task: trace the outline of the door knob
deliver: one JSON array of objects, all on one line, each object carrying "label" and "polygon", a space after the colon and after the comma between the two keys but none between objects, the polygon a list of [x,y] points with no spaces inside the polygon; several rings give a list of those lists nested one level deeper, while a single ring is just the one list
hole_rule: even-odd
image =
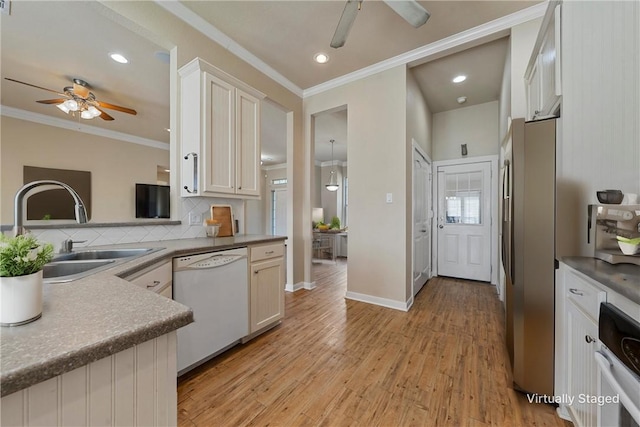
[{"label": "door knob", "polygon": [[444,228],[444,225],[440,224],[437,226],[441,229]]}]

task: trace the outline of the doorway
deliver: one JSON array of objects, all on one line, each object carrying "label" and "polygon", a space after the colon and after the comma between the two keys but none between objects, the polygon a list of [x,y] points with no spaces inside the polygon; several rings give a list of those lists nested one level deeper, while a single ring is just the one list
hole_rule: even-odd
[{"label": "doorway", "polygon": [[436,230],[437,252],[437,275],[489,282],[494,282],[493,268],[495,246],[493,233],[493,209],[495,194],[493,182],[495,175],[492,171],[497,160],[492,157],[471,159],[467,161],[437,163],[437,226]]},{"label": "doorway", "polygon": [[312,251],[311,255],[312,267],[312,279],[315,284],[318,266],[325,264],[336,266],[340,263],[343,267],[348,259],[348,193],[347,189],[348,181],[347,146],[347,105],[338,107],[312,115],[313,123],[312,130],[314,162],[312,177],[311,199],[312,205]]},{"label": "doorway", "polygon": [[413,293],[414,298],[431,276],[432,218],[433,218],[432,201],[432,167],[430,158],[420,148],[417,143],[413,141],[413,238]]}]

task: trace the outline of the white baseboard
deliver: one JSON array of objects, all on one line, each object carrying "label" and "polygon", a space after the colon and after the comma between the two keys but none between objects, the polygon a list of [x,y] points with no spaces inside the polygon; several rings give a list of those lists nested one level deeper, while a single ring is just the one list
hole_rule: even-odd
[{"label": "white baseboard", "polygon": [[372,304],[385,307],[403,311],[407,312],[409,308],[413,301],[413,298],[406,302],[402,302],[394,300],[363,294],[347,291],[344,298]]},{"label": "white baseboard", "polygon": [[285,291],[288,292],[295,292],[301,289],[305,289],[310,290],[315,288],[316,287],[315,282],[299,282],[295,284],[286,284],[285,287]]},{"label": "white baseboard", "polygon": [[299,290],[303,288],[303,282],[299,282],[295,284],[291,284],[287,283],[285,286],[285,291],[288,292],[294,292]]}]

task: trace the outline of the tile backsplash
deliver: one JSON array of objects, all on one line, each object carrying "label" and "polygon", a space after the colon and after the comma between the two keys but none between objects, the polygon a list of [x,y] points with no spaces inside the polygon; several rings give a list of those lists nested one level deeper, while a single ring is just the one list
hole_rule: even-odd
[{"label": "tile backsplash", "polygon": [[36,236],[39,240],[53,244],[56,252],[58,252],[64,240],[69,239],[76,241],[84,241],[81,243],[74,243],[74,247],[92,246],[155,241],[192,238],[207,237],[203,225],[189,225],[189,219],[191,214],[199,215],[202,219],[210,217],[210,204],[232,205],[233,217],[239,221],[239,233],[243,233],[244,200],[209,198],[181,198],[181,225],[155,225],[149,224],[132,226],[129,224],[121,226],[116,225],[112,226],[89,227],[85,226],[74,228],[67,227],[63,228],[32,229],[31,233]]}]

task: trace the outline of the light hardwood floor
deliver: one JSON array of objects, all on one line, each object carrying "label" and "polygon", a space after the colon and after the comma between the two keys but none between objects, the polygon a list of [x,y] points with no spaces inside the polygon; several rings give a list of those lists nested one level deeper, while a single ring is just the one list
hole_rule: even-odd
[{"label": "light hardwood floor", "polygon": [[417,297],[412,309],[407,313],[344,299],[346,284],[346,264],[343,259],[335,265],[314,265],[317,288],[311,291],[302,290],[286,294],[286,317],[280,326],[244,345],[237,346],[180,379],[178,389],[179,426],[444,426],[571,426],[556,416],[554,408],[543,404],[529,404],[526,397],[512,389],[508,356],[504,344],[503,312],[493,286],[475,282],[437,278],[430,280]]}]

